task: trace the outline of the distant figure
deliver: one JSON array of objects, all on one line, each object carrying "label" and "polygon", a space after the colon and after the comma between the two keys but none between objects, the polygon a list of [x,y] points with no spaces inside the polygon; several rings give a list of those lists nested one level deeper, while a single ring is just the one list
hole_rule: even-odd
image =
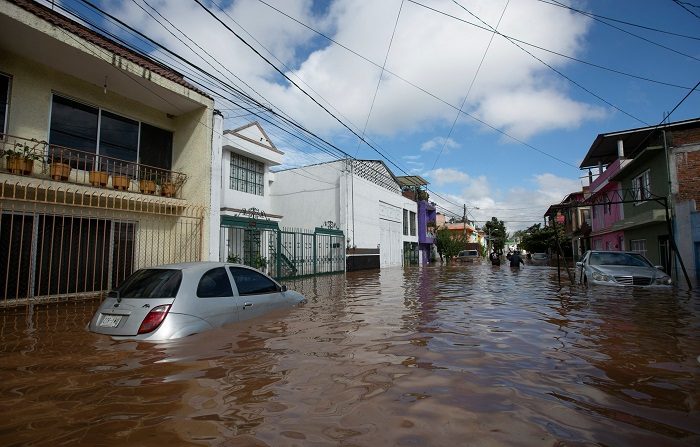
[{"label": "distant figure", "polygon": [[513,268],[520,268],[520,264],[524,264],[524,262],[520,255],[518,251],[516,251],[511,255],[510,260],[510,267]]},{"label": "distant figure", "polygon": [[512,250],[511,252],[510,248],[506,256],[506,257],[508,261],[511,261],[511,259],[513,255]]},{"label": "distant figure", "polygon": [[532,256],[530,252],[529,251],[526,255],[527,259],[530,260],[532,259]]},{"label": "distant figure", "polygon": [[497,253],[495,249],[489,256],[489,258],[491,262],[492,265],[496,266],[500,266],[500,257],[498,253]]}]

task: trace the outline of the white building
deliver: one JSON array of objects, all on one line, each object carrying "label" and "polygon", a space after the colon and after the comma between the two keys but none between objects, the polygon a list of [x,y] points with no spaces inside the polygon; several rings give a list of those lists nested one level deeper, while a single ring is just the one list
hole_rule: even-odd
[{"label": "white building", "polygon": [[327,226],[330,220],[345,233],[347,250],[347,270],[403,265],[404,247],[417,244],[416,221],[417,203],[403,196],[400,187],[391,171],[381,161],[367,160],[339,160],[331,162],[280,171],[275,173],[275,181],[271,189],[272,207],[278,215],[282,216],[282,223],[286,226],[309,228]]},{"label": "white building", "polygon": [[[245,261],[254,263],[254,259],[246,259],[252,256],[269,255],[265,250],[267,237],[262,230],[277,228],[281,216],[275,213],[272,207],[270,194],[275,175],[269,168],[281,164],[284,154],[276,148],[263,129],[256,121],[236,129],[223,131],[221,167],[221,199],[220,218],[222,227],[219,244],[219,259],[225,261],[230,257],[238,262]],[[234,231],[234,228],[256,228],[242,233]]]}]

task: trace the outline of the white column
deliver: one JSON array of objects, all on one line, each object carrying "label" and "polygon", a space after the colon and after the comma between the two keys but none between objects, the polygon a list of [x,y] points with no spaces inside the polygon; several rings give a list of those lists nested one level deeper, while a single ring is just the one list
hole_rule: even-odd
[{"label": "white column", "polygon": [[215,110],[213,117],[212,134],[212,160],[210,176],[211,176],[210,211],[210,228],[209,255],[208,257],[210,261],[218,261],[220,256],[219,252],[220,248],[220,220],[222,173],[222,153],[223,147],[222,143],[223,127],[223,116],[219,111]]}]

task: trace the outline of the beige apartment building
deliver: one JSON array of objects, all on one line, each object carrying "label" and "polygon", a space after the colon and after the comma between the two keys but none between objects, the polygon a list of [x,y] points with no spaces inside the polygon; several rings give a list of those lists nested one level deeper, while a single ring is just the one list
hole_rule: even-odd
[{"label": "beige apartment building", "polygon": [[219,187],[212,188],[212,172],[219,172],[220,155],[212,154],[213,128],[221,125],[209,96],[188,83],[181,74],[39,4],[25,0],[0,0],[0,249],[0,305],[95,296],[115,286],[137,268],[159,264],[209,259],[219,248],[210,241],[211,228],[218,229]]}]

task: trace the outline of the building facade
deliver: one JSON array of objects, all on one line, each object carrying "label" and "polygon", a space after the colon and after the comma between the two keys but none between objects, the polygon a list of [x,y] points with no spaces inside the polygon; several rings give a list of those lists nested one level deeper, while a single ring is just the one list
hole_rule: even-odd
[{"label": "building facade", "polygon": [[405,243],[418,244],[418,237],[416,225],[417,203],[401,195],[401,188],[393,174],[381,161],[347,159],[276,172],[272,196],[273,209],[282,216],[282,223],[289,227],[321,226],[326,222],[330,222],[342,231],[346,239],[346,265],[348,271],[367,268],[376,268],[403,265]]},{"label": "building facade", "polygon": [[212,188],[212,130],[216,125],[212,99],[185,81],[181,74],[125,47],[37,3],[23,0],[2,0],[0,12],[0,95],[3,100],[0,175],[0,295],[4,302],[94,296],[117,285],[135,269],[156,264],[208,259],[210,255]]}]

